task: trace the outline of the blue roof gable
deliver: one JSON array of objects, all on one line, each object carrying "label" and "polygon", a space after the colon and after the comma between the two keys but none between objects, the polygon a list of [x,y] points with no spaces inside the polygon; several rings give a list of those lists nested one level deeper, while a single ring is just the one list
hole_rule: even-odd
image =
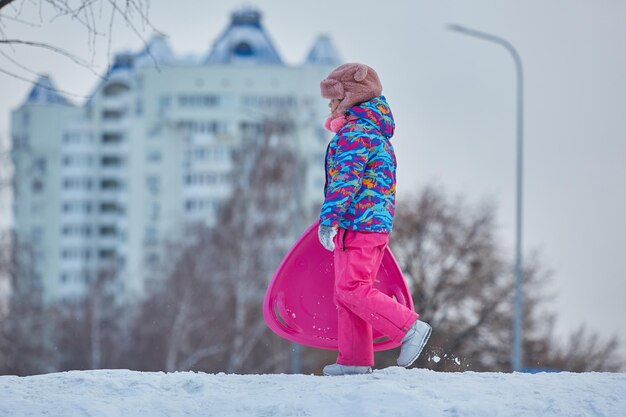
[{"label": "blue roof gable", "polygon": [[33,86],[27,97],[25,102],[23,104],[39,103],[40,104],[51,104],[72,105],[58,90],[54,85],[51,79],[48,75],[41,75]]},{"label": "blue roof gable", "polygon": [[340,65],[342,61],[337,51],[330,38],[326,35],[322,35],[317,38],[306,59],[305,63],[312,65],[321,65],[336,66]]},{"label": "blue roof gable", "polygon": [[245,7],[234,12],[231,16],[231,22],[229,26],[216,41],[205,63],[212,64],[260,64],[283,65],[282,61],[261,23],[262,13],[256,9],[251,7]]}]

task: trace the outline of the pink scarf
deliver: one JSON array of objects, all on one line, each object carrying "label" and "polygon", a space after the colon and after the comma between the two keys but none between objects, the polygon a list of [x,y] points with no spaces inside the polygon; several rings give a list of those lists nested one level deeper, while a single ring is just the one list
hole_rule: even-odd
[{"label": "pink scarf", "polygon": [[331,116],[327,118],[323,126],[328,130],[334,133],[338,132],[344,125],[350,121],[359,119],[353,115],[352,115],[346,116],[342,115],[334,118]]}]

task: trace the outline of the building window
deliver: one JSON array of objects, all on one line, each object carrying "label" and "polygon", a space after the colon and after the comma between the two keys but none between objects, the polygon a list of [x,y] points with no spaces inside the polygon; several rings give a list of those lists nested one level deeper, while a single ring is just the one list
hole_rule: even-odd
[{"label": "building window", "polygon": [[228,126],[225,122],[215,121],[206,121],[188,120],[184,120],[179,122],[177,126],[183,133],[201,133],[206,134],[208,133],[213,134],[224,133],[228,131]]},{"label": "building window", "polygon": [[252,47],[249,43],[245,42],[239,42],[241,43],[237,44],[233,50],[234,54],[238,56],[247,57],[254,55],[254,51]]},{"label": "building window", "polygon": [[185,208],[188,213],[201,212],[205,212],[209,210],[217,210],[220,205],[217,200],[209,199],[190,199],[185,202]]},{"label": "building window", "polygon": [[99,258],[102,260],[111,260],[115,258],[115,250],[113,249],[103,249],[99,250]]},{"label": "building window", "polygon": [[41,215],[43,213],[44,209],[44,204],[39,202],[37,203],[33,203],[31,206],[31,214],[37,216]]},{"label": "building window", "polygon": [[185,183],[188,185],[197,185],[214,184],[218,182],[221,178],[221,174],[216,173],[212,172],[206,172],[204,173],[199,173],[189,174],[185,176]]},{"label": "building window", "polygon": [[150,227],[145,230],[144,241],[144,243],[148,245],[153,245],[158,243],[158,229],[154,227]]},{"label": "building window", "polygon": [[102,119],[104,120],[111,121],[115,121],[121,119],[123,116],[123,111],[121,110],[104,110],[102,114]]},{"label": "building window", "polygon": [[143,76],[139,75],[136,75],[135,80],[135,85],[137,90],[139,91],[143,91],[144,84],[144,80]]},{"label": "building window", "polygon": [[105,144],[118,144],[122,142],[122,135],[119,133],[104,133],[102,136],[102,143]]},{"label": "building window", "polygon": [[100,205],[100,212],[103,213],[107,214],[116,213],[118,212],[118,204],[114,202],[102,202]]},{"label": "building window", "polygon": [[161,160],[161,152],[158,150],[153,150],[147,153],[147,160],[150,162],[160,162]]},{"label": "building window", "polygon": [[35,193],[39,193],[43,191],[44,186],[43,182],[39,179],[34,179],[32,185],[32,191]]},{"label": "building window", "polygon": [[146,177],[146,185],[149,192],[153,195],[155,195],[159,193],[160,189],[160,177],[156,176],[150,176]]},{"label": "building window", "polygon": [[100,184],[100,188],[103,190],[117,190],[121,188],[121,184],[119,180],[110,178],[106,179],[101,180]]},{"label": "building window", "polygon": [[116,235],[117,231],[117,230],[116,226],[112,225],[103,225],[105,226],[100,226],[99,230],[100,236],[112,236]]},{"label": "building window", "polygon": [[151,266],[155,266],[158,264],[159,260],[159,255],[156,253],[148,253],[146,257],[146,263]]},{"label": "building window", "polygon": [[89,155],[77,155],[74,154],[70,155],[65,155],[62,159],[62,164],[65,166],[83,166],[88,167],[92,166],[93,162],[93,156]]},{"label": "building window", "polygon": [[66,132],[63,136],[63,142],[68,144],[75,143],[73,144],[81,142],[80,141],[80,135],[76,133],[72,133]]},{"label": "building window", "polygon": [[86,260],[90,259],[91,255],[91,251],[89,249],[73,248],[66,249],[61,250],[61,257],[64,259],[70,259],[68,260],[77,259],[82,259]]},{"label": "building window", "polygon": [[101,157],[101,166],[106,167],[118,167],[124,164],[122,162],[122,157],[118,156],[110,155],[106,155]]},{"label": "building window", "polygon": [[29,146],[28,140],[28,136],[16,135],[15,134],[12,138],[13,144],[13,148],[14,150],[27,149]]},{"label": "building window", "polygon": [[160,205],[157,203],[152,203],[147,206],[147,214],[149,219],[155,221],[159,219],[160,213]]},{"label": "building window", "polygon": [[240,127],[241,133],[247,136],[252,135],[260,135],[263,131],[263,126],[261,123],[255,122],[241,122]]},{"label": "building window", "polygon": [[169,108],[171,103],[171,97],[166,95],[165,96],[161,96],[159,97],[158,110],[158,116],[163,116]]},{"label": "building window", "polygon": [[256,107],[271,108],[286,109],[295,107],[297,102],[296,98],[293,96],[268,96],[252,95],[250,96],[246,96],[242,98],[244,106],[249,107]]},{"label": "building window", "polygon": [[44,232],[43,228],[39,227],[35,227],[31,229],[31,240],[34,242],[38,242],[42,240],[43,238]]},{"label": "building window", "polygon": [[88,178],[72,177],[68,177],[63,180],[63,189],[85,189],[89,190],[92,186],[92,181]]},{"label": "building window", "polygon": [[69,213],[74,212],[79,212],[90,213],[92,206],[90,202],[71,201],[69,202],[65,202],[62,207],[63,212]]},{"label": "building window", "polygon": [[89,225],[79,224],[67,224],[62,227],[61,232],[63,236],[73,237],[78,236],[89,237],[91,234],[91,228]]},{"label": "building window", "polygon": [[113,97],[118,96],[128,91],[129,91],[129,87],[125,84],[117,82],[115,82],[108,84],[103,90],[103,95],[109,97]]},{"label": "building window", "polygon": [[178,96],[178,106],[185,107],[214,107],[219,105],[219,96],[215,95],[182,95]]},{"label": "building window", "polygon": [[47,162],[46,158],[41,157],[36,159],[34,165],[36,170],[40,172],[40,173],[44,173],[46,172]]}]

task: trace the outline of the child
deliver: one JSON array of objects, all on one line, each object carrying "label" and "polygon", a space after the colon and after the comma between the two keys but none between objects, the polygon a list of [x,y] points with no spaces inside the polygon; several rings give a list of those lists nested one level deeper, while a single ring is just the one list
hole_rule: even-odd
[{"label": "child", "polygon": [[336,134],[329,144],[325,157],[326,179],[324,203],[321,210],[318,236],[323,246],[334,253],[335,281],[335,300],[338,310],[338,358],[335,364],[324,366],[323,373],[328,376],[370,373],[374,362],[372,328],[401,344],[401,351],[397,361],[398,365],[408,367],[416,360],[430,336],[431,327],[418,319],[418,314],[372,287],[391,233],[394,213],[396,182],[396,160],[390,140],[395,126],[391,111],[382,92],[382,86],[376,72],[366,65],[349,63],[337,67],[320,83],[322,96],[330,100],[330,117],[326,120],[325,127]]}]

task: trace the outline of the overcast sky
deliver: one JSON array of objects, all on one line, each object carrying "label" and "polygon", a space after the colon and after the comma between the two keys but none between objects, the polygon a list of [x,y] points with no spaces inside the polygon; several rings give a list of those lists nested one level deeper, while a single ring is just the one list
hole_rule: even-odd
[{"label": "overcast sky", "polygon": [[[446,30],[446,24],[455,23],[504,37],[516,46],[522,58],[525,72],[525,156],[524,255],[536,254],[545,266],[553,271],[555,298],[553,308],[559,314],[558,329],[564,334],[584,323],[607,337],[618,333],[626,346],[625,304],[626,282],[626,43],[626,2],[618,0],[488,1],[283,1],[259,0],[253,3],[200,1],[173,2],[152,0],[149,15],[153,25],[169,36],[170,44],[178,55],[207,53],[212,43],[228,24],[231,11],[245,3],[258,6],[264,14],[264,25],[286,63],[296,65],[303,61],[317,34],[329,34],[345,61],[368,63],[378,71],[397,122],[395,146],[398,157],[399,198],[430,183],[442,188],[449,194],[461,194],[471,203],[489,201],[497,206],[501,238],[513,259],[515,207],[515,75],[512,58],[503,47]],[[105,40],[97,42],[93,59],[85,30],[62,19],[48,25],[45,15],[41,27],[29,27],[5,21],[7,37],[51,42],[92,61],[97,72],[105,71],[108,45]],[[98,80],[92,73],[57,55],[20,48],[16,53],[33,70],[50,74],[60,89],[86,96]],[[0,137],[8,137],[10,110],[21,104],[30,86],[0,73]],[[111,46],[112,52],[141,48],[141,41],[123,25],[116,24]],[[27,5],[22,19],[38,20],[38,10]],[[0,67],[21,72],[0,55]],[[145,28],[144,36],[149,37],[152,30]]]}]

